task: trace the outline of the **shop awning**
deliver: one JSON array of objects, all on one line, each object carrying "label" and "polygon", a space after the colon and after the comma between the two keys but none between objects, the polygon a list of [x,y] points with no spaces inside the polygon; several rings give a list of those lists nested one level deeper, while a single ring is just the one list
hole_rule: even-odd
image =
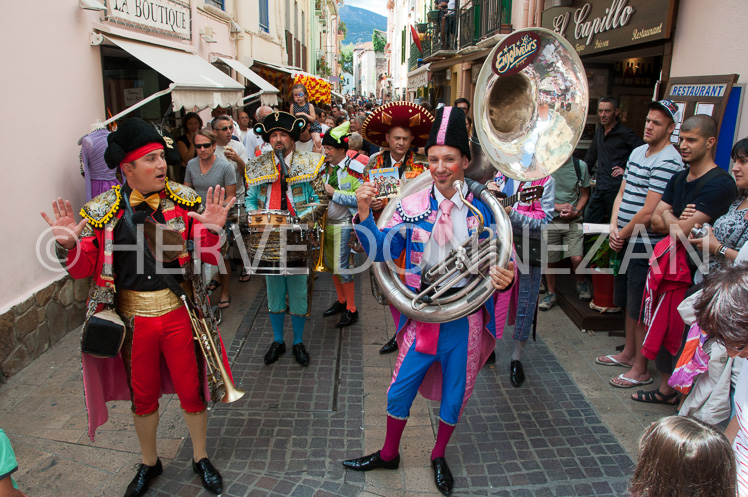
[{"label": "shop awning", "polygon": [[331,90],[331,94],[343,100],[345,100],[345,97],[341,94],[337,92]]},{"label": "shop awning", "polygon": [[432,63],[428,63],[408,73],[408,88],[412,90],[427,85],[429,80],[429,70]]},{"label": "shop awning", "polygon": [[219,60],[226,64],[253,84],[261,90],[260,98],[261,105],[274,106],[278,104],[278,96],[279,90],[253,71],[243,64],[236,60],[222,57],[219,57]]},{"label": "shop awning", "polygon": [[254,64],[258,65],[261,76],[272,83],[276,87],[281,89],[284,94],[290,93],[290,89],[293,84],[305,84],[310,97],[309,100],[314,103],[325,103],[329,104],[331,101],[331,83],[326,80],[308,73],[299,68],[266,62],[255,59]]},{"label": "shop awning", "polygon": [[183,108],[190,110],[198,110],[207,108],[238,106],[242,103],[244,86],[221,71],[199,56],[189,53],[148,44],[107,36],[107,40],[124,50],[174,83],[170,86],[174,111]]}]

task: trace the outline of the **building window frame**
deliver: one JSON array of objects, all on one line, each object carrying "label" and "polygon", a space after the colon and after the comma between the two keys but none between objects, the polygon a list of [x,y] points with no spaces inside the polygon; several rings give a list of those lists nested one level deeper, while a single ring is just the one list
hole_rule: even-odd
[{"label": "building window frame", "polygon": [[204,4],[213,6],[214,7],[222,10],[225,11],[225,0],[204,0]]},{"label": "building window frame", "polygon": [[269,34],[269,9],[268,0],[259,0],[259,26],[262,31]]}]

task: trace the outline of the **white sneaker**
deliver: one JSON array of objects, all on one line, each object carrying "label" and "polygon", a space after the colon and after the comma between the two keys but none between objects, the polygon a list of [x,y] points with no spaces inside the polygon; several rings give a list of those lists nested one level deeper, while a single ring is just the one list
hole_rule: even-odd
[{"label": "white sneaker", "polygon": [[584,302],[588,302],[592,300],[592,293],[590,289],[587,280],[580,282],[576,282],[577,297],[580,301]]},{"label": "white sneaker", "polygon": [[547,311],[551,309],[558,301],[556,293],[548,293],[541,301],[538,306],[540,311]]}]

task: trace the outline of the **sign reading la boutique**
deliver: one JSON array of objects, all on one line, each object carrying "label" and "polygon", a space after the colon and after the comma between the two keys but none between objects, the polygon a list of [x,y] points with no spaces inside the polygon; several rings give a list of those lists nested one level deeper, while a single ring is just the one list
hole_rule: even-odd
[{"label": "sign reading la boutique", "polygon": [[575,0],[572,7],[556,7],[545,10],[542,15],[542,26],[563,35],[575,48],[580,55],[584,55],[670,38],[675,0],[607,0],[583,1]]},{"label": "sign reading la boutique", "polygon": [[107,0],[107,20],[128,24],[140,26],[187,39],[191,39],[191,10],[189,5],[175,0]]}]

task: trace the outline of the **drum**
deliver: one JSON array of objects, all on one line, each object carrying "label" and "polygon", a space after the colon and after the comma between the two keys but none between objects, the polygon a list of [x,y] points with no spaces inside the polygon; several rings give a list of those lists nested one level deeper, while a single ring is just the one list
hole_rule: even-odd
[{"label": "drum", "polygon": [[251,265],[248,269],[253,274],[291,274],[306,273],[312,234],[312,230],[306,224],[298,224],[298,219],[283,211],[264,210],[248,212],[248,235],[244,238]]}]

